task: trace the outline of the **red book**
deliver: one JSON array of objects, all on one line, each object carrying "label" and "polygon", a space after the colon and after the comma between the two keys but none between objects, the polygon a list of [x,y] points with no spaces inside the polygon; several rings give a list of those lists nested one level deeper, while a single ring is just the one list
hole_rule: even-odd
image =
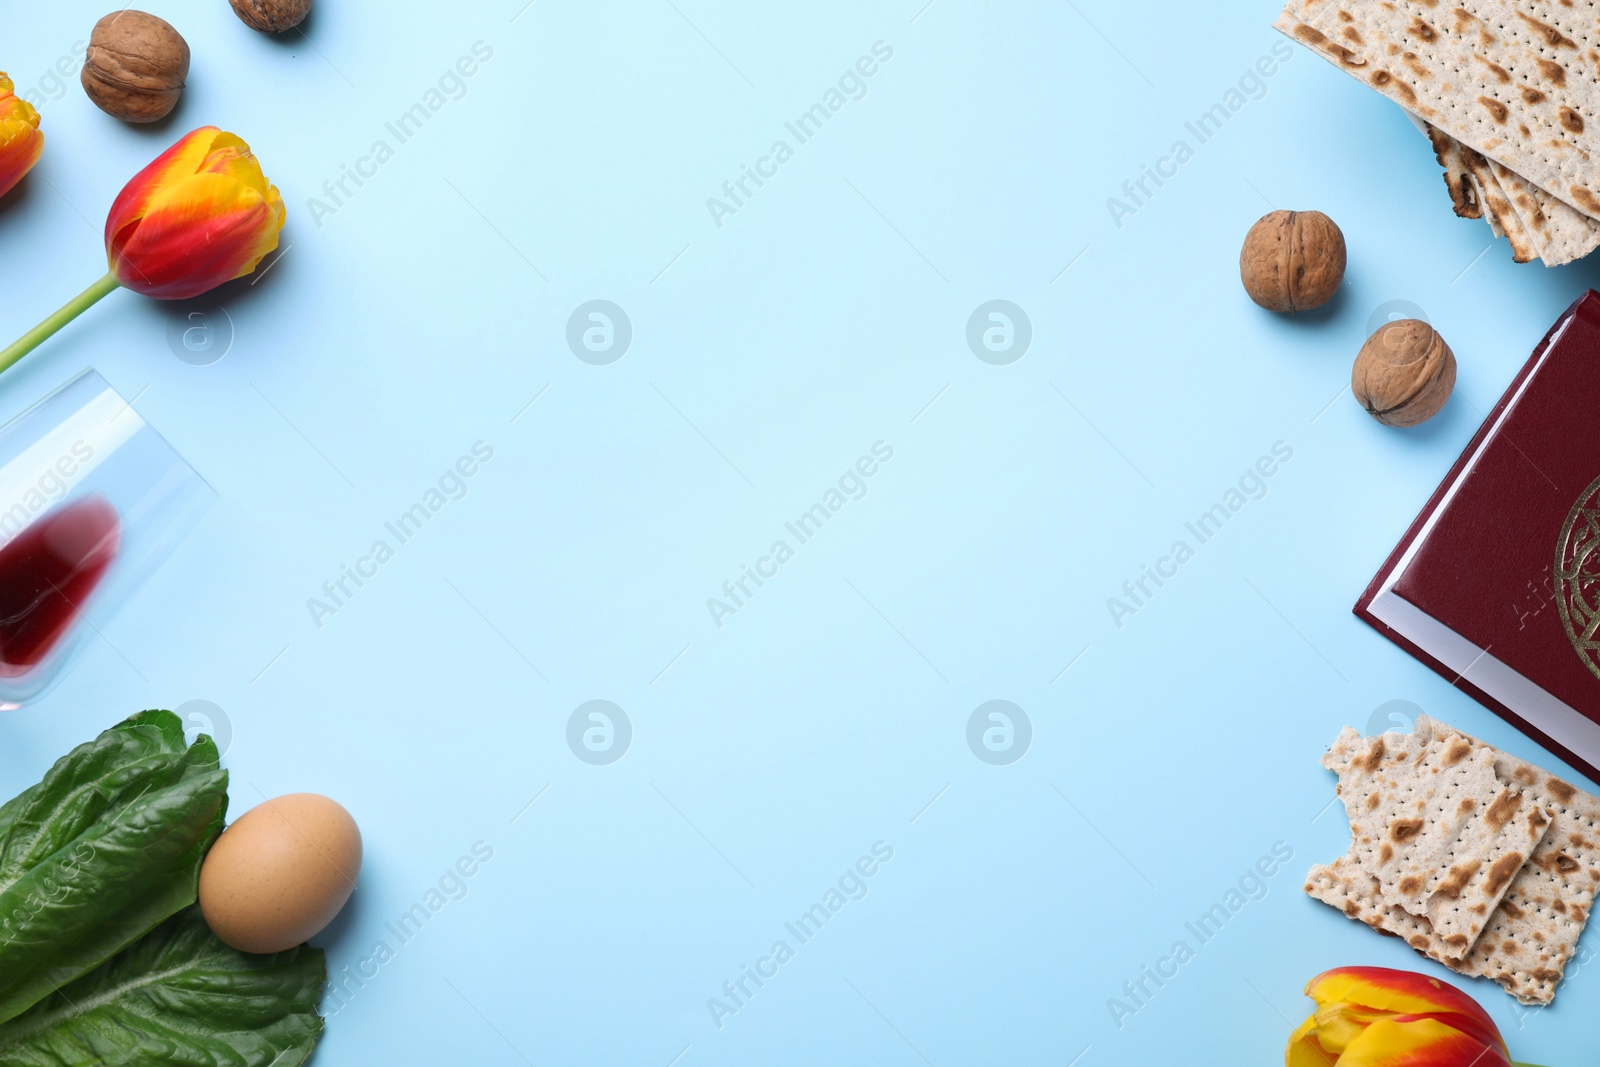
[{"label": "red book", "polygon": [[1590,290],[1570,308],[1543,339],[1357,603],[1354,612],[1459,687],[1583,771],[1590,779],[1600,781],[1600,431],[1600,294]]}]

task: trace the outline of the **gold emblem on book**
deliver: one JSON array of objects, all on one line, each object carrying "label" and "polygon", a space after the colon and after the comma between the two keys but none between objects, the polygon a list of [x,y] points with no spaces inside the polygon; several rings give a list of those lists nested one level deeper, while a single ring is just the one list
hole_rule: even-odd
[{"label": "gold emblem on book", "polygon": [[1564,629],[1578,655],[1590,672],[1600,678],[1600,478],[1596,478],[1582,493],[1569,512],[1557,543],[1554,563],[1555,599]]}]

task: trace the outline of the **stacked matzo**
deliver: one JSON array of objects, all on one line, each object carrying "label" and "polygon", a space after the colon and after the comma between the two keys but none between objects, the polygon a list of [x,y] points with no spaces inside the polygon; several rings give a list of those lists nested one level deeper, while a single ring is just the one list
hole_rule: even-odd
[{"label": "stacked matzo", "polygon": [[1458,215],[1487,219],[1495,234],[1508,236],[1518,263],[1539,259],[1552,266],[1573,261],[1600,247],[1600,24],[1590,3],[1571,0],[1460,0],[1447,5],[1434,0],[1291,0],[1274,26],[1407,109],[1426,125]]},{"label": "stacked matzo", "polygon": [[1588,918],[1600,880],[1600,798],[1423,715],[1410,735],[1391,733],[1364,739],[1347,726],[1321,762],[1339,775],[1339,793],[1351,822],[1351,852],[1330,865],[1311,868],[1305,892],[1380,931],[1402,937],[1414,948],[1462,974],[1493,978],[1525,1004],[1550,1004]]}]

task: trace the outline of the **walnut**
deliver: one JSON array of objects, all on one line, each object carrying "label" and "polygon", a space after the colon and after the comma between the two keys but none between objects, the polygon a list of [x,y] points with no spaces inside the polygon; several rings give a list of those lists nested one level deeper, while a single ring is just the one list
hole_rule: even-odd
[{"label": "walnut", "polygon": [[1417,319],[1404,319],[1381,326],[1362,346],[1352,370],[1352,392],[1371,416],[1386,425],[1405,427],[1416,425],[1434,416],[1448,400],[1456,380],[1456,360],[1450,348],[1430,325]]},{"label": "walnut", "polygon": [[130,8],[103,17],[93,28],[80,78],[88,97],[106,113],[132,123],[150,123],[165,117],[172,111],[182,93],[190,64],[190,50],[184,39],[169,23],[156,16]]},{"label": "walnut", "polygon": [[1263,217],[1249,230],[1240,257],[1240,274],[1245,288],[1255,303],[1271,311],[1293,313],[1319,307],[1332,298],[1342,282],[1347,260],[1345,240],[1338,226],[1324,214],[1316,211],[1300,212],[1278,210]]},{"label": "walnut", "polygon": [[311,0],[230,0],[231,5],[240,19],[252,28],[265,33],[282,33],[300,24],[310,14]]}]

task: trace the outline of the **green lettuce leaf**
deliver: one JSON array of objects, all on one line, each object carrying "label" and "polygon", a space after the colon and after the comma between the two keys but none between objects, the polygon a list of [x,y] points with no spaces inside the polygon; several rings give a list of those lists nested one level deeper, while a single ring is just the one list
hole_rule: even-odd
[{"label": "green lettuce leaf", "polygon": [[305,946],[273,955],[249,955],[227,947],[210,932],[196,906],[180,912],[105,965],[51,995],[24,1014],[0,1026],[0,1067],[116,1067],[159,1063],[173,1067],[297,1067],[308,1059],[324,1025],[316,1010],[327,972],[322,951]]},{"label": "green lettuce leaf", "polygon": [[0,1023],[12,1019],[48,995],[88,973],[196,899],[199,865],[207,847],[221,830],[225,813],[227,777],[213,742],[202,735],[193,746],[185,746],[181,720],[169,711],[147,711],[131,717],[58,760],[43,780],[0,808]]}]

